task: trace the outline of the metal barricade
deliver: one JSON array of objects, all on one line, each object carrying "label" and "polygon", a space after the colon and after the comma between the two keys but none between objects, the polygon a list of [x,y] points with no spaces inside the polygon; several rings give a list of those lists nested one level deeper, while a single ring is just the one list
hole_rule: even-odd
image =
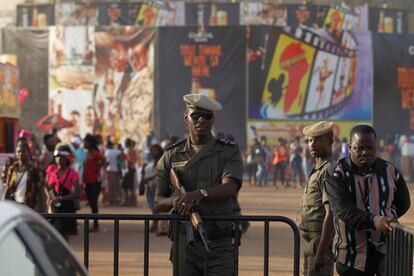
[{"label": "metal barricade", "polygon": [[414,233],[414,229],[408,227],[397,223],[391,223],[393,229],[391,233],[387,238],[386,272],[386,276],[409,276],[413,275],[413,267]]},{"label": "metal barricade", "polygon": [[[42,214],[45,219],[62,218],[71,218],[79,220],[83,220],[84,224],[83,248],[84,256],[84,263],[87,268],[89,267],[89,221],[94,219],[103,220],[112,220],[114,223],[114,246],[113,267],[114,275],[117,276],[119,271],[119,227],[120,221],[144,221],[144,275],[149,276],[149,224],[150,220],[186,220],[189,218],[178,215],[150,215],[110,214]],[[298,227],[291,219],[281,216],[228,216],[224,217],[220,216],[204,216],[202,220],[232,220],[235,224],[235,244],[239,244],[240,231],[239,227],[240,221],[259,222],[264,222],[264,241],[263,276],[269,276],[269,248],[270,222],[280,222],[288,224],[292,230],[294,235],[293,270],[293,276],[299,276],[300,252],[300,236]],[[239,251],[239,247],[235,245],[235,275],[238,276]],[[175,223],[174,233],[178,234],[178,223]],[[175,246],[174,250],[178,250],[178,246]]]}]

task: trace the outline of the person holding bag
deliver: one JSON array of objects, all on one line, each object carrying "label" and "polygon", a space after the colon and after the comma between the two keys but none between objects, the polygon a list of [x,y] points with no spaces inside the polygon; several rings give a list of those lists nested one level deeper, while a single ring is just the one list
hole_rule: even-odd
[{"label": "person holding bag", "polygon": [[[49,210],[54,213],[76,213],[75,200],[80,198],[79,176],[76,171],[71,166],[74,160],[74,154],[72,148],[67,144],[58,144],[54,153],[54,157],[56,160],[56,164],[49,165],[46,171],[46,182]],[[52,223],[58,231],[68,242],[69,236],[73,229],[76,228],[76,219],[71,219],[55,218]]]}]

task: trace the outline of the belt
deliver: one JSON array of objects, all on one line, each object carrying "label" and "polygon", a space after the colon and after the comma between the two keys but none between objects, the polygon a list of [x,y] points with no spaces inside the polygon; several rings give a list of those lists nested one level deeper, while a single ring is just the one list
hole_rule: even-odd
[{"label": "belt", "polygon": [[[208,231],[207,229],[207,235],[208,233],[209,240],[215,240],[228,239],[233,238],[233,232],[230,228],[229,230],[224,230],[212,231]],[[197,236],[198,238],[198,235]]]},{"label": "belt", "polygon": [[320,232],[308,231],[303,231],[302,237],[306,240],[305,241],[309,242],[314,239],[321,236],[321,233]]},{"label": "belt", "polygon": [[[214,231],[209,231],[209,229],[206,229],[208,240],[212,241],[217,240],[229,239],[233,238],[233,230],[231,229],[218,230]],[[186,229],[184,225],[185,224],[180,224],[179,227],[179,233],[186,235]],[[194,237],[194,239],[199,240],[201,240],[201,238],[198,232],[199,231],[193,230],[195,234]]]}]

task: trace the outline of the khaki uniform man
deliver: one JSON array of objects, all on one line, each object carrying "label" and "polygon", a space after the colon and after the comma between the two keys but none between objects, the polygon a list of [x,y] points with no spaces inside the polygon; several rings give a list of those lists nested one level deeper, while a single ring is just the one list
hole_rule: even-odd
[{"label": "khaki uniform man", "polygon": [[325,190],[324,185],[325,178],[328,168],[333,165],[332,152],[333,134],[332,130],[333,122],[322,121],[304,128],[303,133],[308,139],[309,150],[312,156],[315,157],[316,164],[312,171],[306,184],[301,206],[301,213],[302,221],[299,227],[303,233],[303,237],[307,243],[304,250],[304,275],[333,275],[333,255],[331,250],[333,237],[334,233],[332,213],[330,209]]},{"label": "khaki uniform man", "polygon": [[[221,105],[216,101],[209,99],[206,95],[196,94],[184,95],[187,108],[183,116],[189,130],[188,138],[169,147],[157,164],[155,180],[156,186],[155,208],[162,213],[173,208],[175,212],[184,215],[189,215],[192,208],[196,206],[201,216],[210,215],[233,215],[232,198],[236,197],[242,182],[242,160],[237,145],[233,142],[223,139],[218,139],[211,134],[211,130],[214,119],[214,112],[221,109]],[[178,266],[178,275],[207,275],[222,276],[234,275],[234,246],[232,242],[233,234],[231,221],[204,221],[211,250],[210,254],[206,251],[204,245],[197,232],[194,232],[195,240],[190,243],[187,243],[185,222],[179,222],[179,255],[177,264],[173,245],[170,258],[173,264]],[[178,196],[172,191],[169,175],[172,168],[177,172],[178,177],[187,192]]]}]

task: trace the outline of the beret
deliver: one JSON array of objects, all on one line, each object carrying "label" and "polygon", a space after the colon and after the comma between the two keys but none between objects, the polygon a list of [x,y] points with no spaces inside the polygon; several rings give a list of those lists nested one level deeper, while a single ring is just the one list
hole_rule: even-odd
[{"label": "beret", "polygon": [[222,106],[218,101],[214,100],[203,94],[187,94],[183,96],[183,99],[186,103],[188,107],[193,108],[200,108],[211,111],[218,111],[222,109]]},{"label": "beret", "polygon": [[317,123],[314,123],[316,124],[306,126],[303,130],[303,134],[308,137],[315,137],[320,136],[327,133],[331,132],[333,127],[333,122],[325,121],[321,121]]}]

